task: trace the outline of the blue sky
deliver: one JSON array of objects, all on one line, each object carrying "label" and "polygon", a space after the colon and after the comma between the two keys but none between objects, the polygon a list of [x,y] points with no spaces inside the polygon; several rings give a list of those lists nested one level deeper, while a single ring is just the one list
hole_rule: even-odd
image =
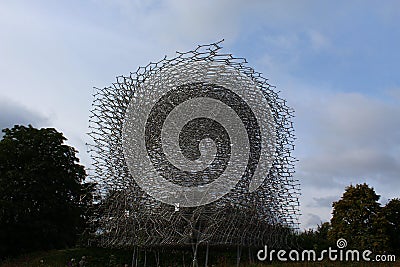
[{"label": "blue sky", "polygon": [[91,141],[87,135],[93,88],[109,86],[117,75],[126,75],[151,61],[156,61],[167,55],[173,58],[175,51],[187,51],[198,45],[225,39],[223,52],[247,58],[250,66],[263,73],[296,111],[295,126],[297,137],[295,154],[299,160],[295,173],[302,186],[301,219],[302,227],[314,227],[318,222],[330,220],[331,202],[340,198],[346,185],[367,181],[382,197],[382,203],[393,197],[400,197],[400,80],[399,72],[400,52],[400,3],[396,1],[250,1],[220,0],[193,1],[173,0],[160,1],[98,0],[76,1],[39,1],[1,0],[0,5],[0,128],[9,127],[18,123],[30,123],[37,127],[54,127],[63,132],[71,145],[78,149],[81,160],[87,167],[91,163],[84,144]]}]

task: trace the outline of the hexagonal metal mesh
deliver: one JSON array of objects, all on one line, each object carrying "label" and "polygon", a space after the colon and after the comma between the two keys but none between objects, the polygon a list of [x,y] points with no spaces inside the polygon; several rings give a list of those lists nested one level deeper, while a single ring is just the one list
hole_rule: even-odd
[{"label": "hexagonal metal mesh", "polygon": [[128,76],[119,76],[112,86],[96,90],[90,120],[91,136],[94,141],[89,147],[93,162],[92,176],[99,184],[99,192],[103,200],[92,222],[96,225],[101,245],[114,247],[149,246],[178,246],[194,244],[258,246],[280,244],[285,242],[285,228],[298,228],[299,186],[293,175],[295,158],[290,154],[294,147],[293,111],[261,74],[248,67],[245,59],[222,53],[220,43],[198,46],[195,50],[178,54],[174,59],[167,58],[140,68]]}]

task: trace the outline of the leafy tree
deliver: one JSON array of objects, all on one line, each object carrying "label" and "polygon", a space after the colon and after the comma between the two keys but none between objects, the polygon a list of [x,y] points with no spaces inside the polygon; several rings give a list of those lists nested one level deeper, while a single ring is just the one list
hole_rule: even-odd
[{"label": "leafy tree", "polygon": [[331,244],[332,243],[328,241],[328,232],[329,232],[331,228],[331,224],[328,222],[324,222],[317,226],[316,235],[316,237],[319,242],[319,247],[325,249],[327,249]]},{"label": "leafy tree", "polygon": [[318,225],[316,230],[310,229],[306,230],[303,232],[299,234],[299,238],[298,241],[302,249],[313,249],[316,251],[321,251],[330,247],[328,246],[333,246],[331,242],[328,239],[328,233],[331,227],[330,223],[329,222],[325,222]]},{"label": "leafy tree", "polygon": [[0,143],[0,256],[11,255],[23,252],[43,249],[60,248],[74,245],[85,224],[85,211],[91,200],[93,184],[83,183],[86,176],[84,167],[78,164],[79,160],[75,155],[77,151],[73,148],[62,143],[67,139],[53,128],[34,129],[30,124],[28,127],[22,126],[15,126],[11,129],[3,129],[4,135]]},{"label": "leafy tree", "polygon": [[340,238],[345,238],[350,246],[359,249],[368,249],[377,253],[388,249],[388,239],[383,226],[386,223],[384,217],[380,215],[381,206],[378,202],[380,196],[376,194],[373,188],[372,189],[366,183],[347,187],[342,197],[339,201],[333,203],[333,215],[331,221],[331,229],[328,234],[329,239],[333,242]]},{"label": "leafy tree", "polygon": [[386,232],[389,238],[389,242],[391,249],[391,251],[396,253],[396,254],[400,255],[400,199],[396,198],[391,200],[383,207],[382,211],[382,215],[386,220]]}]

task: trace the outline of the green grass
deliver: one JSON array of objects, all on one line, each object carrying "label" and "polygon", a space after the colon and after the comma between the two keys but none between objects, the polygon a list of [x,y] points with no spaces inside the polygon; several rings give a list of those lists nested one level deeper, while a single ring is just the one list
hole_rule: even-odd
[{"label": "green grass", "polygon": [[[124,266],[124,264],[131,264],[132,255],[132,251],[126,250],[95,248],[74,248],[76,249],[57,250],[38,252],[24,255],[14,259],[8,259],[0,263],[0,267],[14,267],[18,266],[25,267],[65,267],[73,257],[78,263],[82,256],[86,256],[87,267],[101,267],[105,266],[110,267],[115,267]],[[400,262],[392,263],[365,263],[343,262],[331,262],[327,261],[314,263],[303,262],[293,263],[281,263],[279,262],[271,264],[263,263],[248,263],[248,258],[243,257],[240,266],[249,267],[276,266],[292,266],[297,267],[306,266],[310,267],[319,266],[330,266],[334,267],[339,266],[387,266],[400,267]],[[160,252],[160,266],[173,267],[179,267],[183,266],[183,259],[185,259],[185,267],[191,267],[191,253],[188,249],[184,254],[182,251],[171,250],[169,251]],[[210,249],[209,266],[222,267],[231,267],[236,266],[236,262],[235,253],[227,251],[219,251],[213,253]],[[156,261],[155,252],[149,251],[146,254],[147,267],[151,267],[156,266]],[[204,266],[204,253],[200,250],[199,261],[199,266]],[[141,253],[139,260],[139,266],[143,266],[144,260],[144,253]]]}]

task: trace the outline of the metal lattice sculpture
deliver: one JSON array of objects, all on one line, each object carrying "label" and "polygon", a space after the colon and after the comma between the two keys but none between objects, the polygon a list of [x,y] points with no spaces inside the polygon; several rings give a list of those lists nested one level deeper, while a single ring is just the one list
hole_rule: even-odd
[{"label": "metal lattice sculpture", "polygon": [[236,58],[229,54],[221,54],[219,43],[201,46],[187,53],[177,53],[176,57],[149,64],[126,77],[121,75],[111,87],[96,90],[90,122],[94,144],[90,146],[94,169],[93,176],[98,181],[102,201],[97,217],[93,219],[98,229],[101,245],[117,247],[182,246],[195,244],[257,246],[280,244],[284,243],[283,228],[297,228],[299,188],[293,176],[295,159],[291,155],[294,139],[292,123],[293,112],[259,73],[248,67],[245,59]]}]

